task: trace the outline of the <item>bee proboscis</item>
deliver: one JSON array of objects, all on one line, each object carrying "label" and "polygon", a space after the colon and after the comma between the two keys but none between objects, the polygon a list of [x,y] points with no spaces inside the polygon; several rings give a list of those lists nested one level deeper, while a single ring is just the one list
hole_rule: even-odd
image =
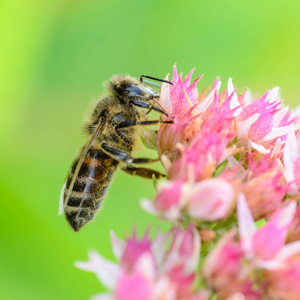
[{"label": "bee proboscis", "polygon": [[[142,164],[157,161],[157,159],[141,158],[133,158],[131,154],[138,142],[138,138],[141,134],[141,126],[165,123],[173,123],[173,120],[168,120],[168,114],[164,108],[158,103],[159,95],[155,90],[148,86],[143,84],[143,77],[171,84],[171,82],[153,77],[141,75],[140,80],[127,76],[115,75],[110,82],[107,83],[107,88],[111,94],[103,97],[98,101],[84,127],[84,131],[89,137],[87,144],[80,150],[78,155],[73,162],[67,175],[67,177],[62,189],[60,202],[65,214],[67,220],[75,231],[79,231],[85,224],[92,220],[98,211],[105,196],[114,174],[118,167],[127,173],[134,175],[138,175],[147,178],[152,178],[153,175],[158,178],[162,175],[160,172],[146,168],[140,168],[133,166],[136,164]],[[166,117],[165,120],[147,120],[147,114],[153,110]]]}]

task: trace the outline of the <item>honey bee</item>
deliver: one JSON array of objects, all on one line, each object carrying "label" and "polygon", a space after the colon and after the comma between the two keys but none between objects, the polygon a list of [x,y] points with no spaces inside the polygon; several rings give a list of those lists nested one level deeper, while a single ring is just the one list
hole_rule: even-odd
[{"label": "honey bee", "polygon": [[[158,101],[159,95],[155,90],[143,83],[143,78],[147,78],[171,84],[171,82],[153,77],[141,75],[140,80],[128,76],[116,75],[105,85],[111,94],[100,99],[95,106],[89,118],[84,126],[84,130],[89,138],[88,142],[84,145],[75,159],[72,163],[65,182],[63,186],[60,199],[61,207],[61,211],[64,210],[65,216],[69,223],[76,232],[80,230],[85,224],[92,220],[100,208],[114,174],[118,167],[127,173],[134,175],[138,175],[147,178],[152,178],[153,174],[157,179],[163,175],[160,172],[146,168],[138,168],[133,165],[138,164],[143,164],[157,161],[159,159],[139,158],[133,158],[131,154],[138,144],[138,138],[141,134],[141,126],[166,123],[173,123],[173,120],[168,120],[168,114]],[[165,120],[147,120],[147,114],[153,110],[166,117]]]}]

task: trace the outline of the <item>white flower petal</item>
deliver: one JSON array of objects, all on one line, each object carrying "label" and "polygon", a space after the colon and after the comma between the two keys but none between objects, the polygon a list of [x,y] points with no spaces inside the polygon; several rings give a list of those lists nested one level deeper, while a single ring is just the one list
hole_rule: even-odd
[{"label": "white flower petal", "polygon": [[126,248],[126,243],[117,237],[113,230],[111,230],[110,234],[112,245],[113,252],[115,256],[118,260],[120,260],[124,252],[125,246]]},{"label": "white flower petal", "polygon": [[265,269],[271,270],[275,270],[283,267],[285,263],[285,261],[294,256],[300,253],[300,241],[296,241],[285,245],[274,258],[270,260],[264,261],[263,260],[258,263],[258,266]]},{"label": "white flower petal", "polygon": [[267,96],[266,101],[270,103],[277,101],[280,101],[280,96],[279,87],[276,87],[274,88],[270,91],[269,92]]},{"label": "white flower petal", "polygon": [[243,101],[245,106],[246,106],[252,103],[253,101],[253,97],[251,92],[250,89],[247,89],[244,96]]},{"label": "white flower petal", "polygon": [[249,139],[248,140],[249,146],[253,148],[259,152],[260,153],[266,155],[266,154],[270,153],[271,150],[269,149],[267,149],[263,146],[254,142]]},{"label": "white flower petal", "polygon": [[153,253],[157,263],[157,265],[160,265],[162,263],[165,252],[167,246],[170,241],[171,235],[169,234],[163,234],[159,232],[158,232],[154,241],[152,242],[151,247]]},{"label": "white flower petal", "polygon": [[194,248],[192,253],[186,262],[185,266],[185,270],[187,274],[194,272],[198,264],[199,260],[199,254],[201,251],[201,239],[200,235],[198,231],[194,229],[193,232],[193,246]]},{"label": "white flower petal", "polygon": [[279,127],[279,125],[286,113],[289,111],[287,107],[281,107],[273,116],[273,127]]},{"label": "white flower petal", "polygon": [[245,168],[241,165],[233,155],[231,155],[227,157],[228,165],[228,166],[231,170],[236,169],[237,169],[237,175],[239,176],[245,173],[246,172]]},{"label": "white flower petal", "polygon": [[133,269],[139,273],[143,274],[146,278],[150,280],[154,280],[155,278],[156,273],[155,270],[156,267],[154,263],[152,255],[150,253],[146,252],[147,253],[142,254],[140,258],[137,261]]},{"label": "white flower petal", "polygon": [[[166,83],[163,82],[161,86],[160,96],[159,100],[163,107],[164,106],[170,114],[171,112],[172,114],[172,106],[170,94],[170,84]],[[169,80],[169,76],[167,75],[165,78],[165,80]]]},{"label": "white flower petal", "polygon": [[284,172],[284,176],[287,182],[291,182],[295,179],[294,174],[294,162],[299,156],[299,154],[297,142],[295,134],[295,129],[293,124],[290,124],[285,145],[283,152],[283,161],[285,169]]},{"label": "white flower petal", "polygon": [[238,133],[238,139],[243,138],[248,138],[248,133],[252,124],[257,121],[260,115],[259,113],[255,113],[247,119],[242,121],[238,121],[237,127]]},{"label": "white flower petal", "polygon": [[251,237],[256,231],[256,228],[255,223],[245,197],[243,193],[238,194],[237,210],[238,220],[239,230],[240,236],[242,239]]},{"label": "white flower petal", "polygon": [[289,130],[289,126],[283,126],[285,127],[272,128],[272,129],[261,141],[261,142],[268,141],[272,140],[288,133]]},{"label": "white flower petal", "polygon": [[140,205],[145,211],[155,215],[156,213],[157,215],[158,211],[156,209],[153,205],[153,201],[147,199],[143,199],[140,201]]},{"label": "white flower petal", "polygon": [[215,87],[215,88],[211,90],[209,94],[196,106],[196,110],[200,113],[204,112],[212,102],[214,98],[215,92],[217,92],[218,93],[221,86],[221,81],[219,81]]},{"label": "white flower petal", "polygon": [[294,162],[299,156],[299,152],[296,138],[295,133],[295,129],[294,124],[290,124],[288,132],[286,142],[284,149],[283,158],[284,166],[287,167],[291,166]]},{"label": "white flower petal", "polygon": [[296,202],[290,202],[285,208],[279,212],[280,216],[279,224],[281,228],[282,227],[290,226],[291,223],[294,217],[296,210],[297,205]]},{"label": "white flower petal", "polygon": [[[232,78],[229,78],[228,81],[227,85],[228,95],[229,97],[233,92],[233,95],[230,102],[230,109],[232,110],[236,108],[241,106],[238,100],[237,94],[236,93],[232,82]],[[242,109],[243,108],[238,108],[234,113],[234,116],[238,116]]]},{"label": "white flower petal", "polygon": [[104,258],[96,251],[90,251],[89,256],[90,260],[87,262],[81,262],[79,261],[75,262],[75,266],[78,268],[95,273],[101,283],[107,287],[107,288],[112,289],[114,288],[118,277],[120,272],[120,266]]},{"label": "white flower petal", "polygon": [[300,241],[297,241],[287,244],[284,246],[276,257],[276,259],[283,261],[288,259],[297,254],[300,253]]}]

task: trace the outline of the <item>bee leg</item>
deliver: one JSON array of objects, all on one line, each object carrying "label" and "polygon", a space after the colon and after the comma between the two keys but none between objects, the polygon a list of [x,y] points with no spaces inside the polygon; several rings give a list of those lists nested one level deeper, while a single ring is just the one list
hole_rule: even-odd
[{"label": "bee leg", "polygon": [[115,159],[119,161],[128,163],[129,164],[144,164],[151,163],[159,161],[159,159],[141,158],[134,158],[127,153],[120,149],[114,146],[111,146],[105,143],[104,142],[101,146],[102,149],[109,155]]},{"label": "bee leg", "polygon": [[167,116],[168,118],[168,113],[162,109],[155,106],[154,106],[148,102],[140,100],[133,100],[131,101],[130,102],[130,103],[136,106],[144,108],[148,108],[149,109],[146,114],[150,113],[151,110],[154,110],[158,112],[163,115]]},{"label": "bee leg", "polygon": [[138,175],[136,176],[140,176],[144,178],[152,179],[153,175],[158,179],[163,178],[161,177],[166,177],[166,175],[159,172],[158,171],[146,168],[137,168],[131,165],[128,166],[122,167],[121,166],[122,171],[129,174],[133,176]]},{"label": "bee leg", "polygon": [[124,121],[120,123],[116,127],[116,131],[121,131],[120,129],[133,126],[140,125],[151,125],[168,124],[172,124],[174,123],[173,120],[167,121],[159,120],[155,120],[143,121],[139,122],[133,119],[134,120],[130,120]]}]

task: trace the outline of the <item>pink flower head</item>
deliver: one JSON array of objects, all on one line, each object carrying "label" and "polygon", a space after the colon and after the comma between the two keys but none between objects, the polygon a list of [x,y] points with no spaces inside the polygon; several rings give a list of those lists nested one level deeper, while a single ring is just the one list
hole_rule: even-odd
[{"label": "pink flower head", "polygon": [[267,289],[267,293],[269,298],[276,299],[295,300],[300,299],[300,284],[299,286],[300,278],[300,259],[298,255],[285,263],[282,267],[278,269],[273,271],[269,271],[266,273]]},{"label": "pink flower head", "polygon": [[[147,232],[141,239],[135,233],[124,241],[111,234],[112,244],[117,263],[110,262],[95,252],[91,252],[89,262],[78,262],[77,266],[88,271],[94,272],[109,292],[98,296],[98,300],[125,300],[129,299],[146,300],[205,300],[209,298],[219,300],[300,299],[300,257],[300,208],[295,206],[300,197],[300,107],[293,111],[282,105],[278,87],[268,91],[254,102],[248,89],[239,96],[230,78],[224,91],[220,93],[221,81],[217,78],[211,87],[198,93],[197,85],[202,76],[192,81],[193,69],[183,80],[183,75],[177,73],[176,64],[173,70],[172,85],[164,82],[161,87],[159,105],[167,114],[163,119],[174,120],[172,124],[163,123],[157,132],[145,129],[144,142],[148,147],[157,150],[165,169],[166,178],[156,185],[156,195],[153,201],[143,200],[142,205],[144,209],[170,222],[172,229],[165,234],[159,233],[152,240]],[[176,220],[185,230],[176,225]],[[255,225],[264,223],[258,229]],[[237,205],[237,216],[234,212]]]},{"label": "pink flower head", "polygon": [[[195,140],[195,135],[198,135],[196,139],[204,142],[207,136],[213,135],[215,132],[221,141],[227,142],[236,135],[235,130],[235,124],[234,115],[236,108],[230,110],[230,103],[235,93],[231,93],[225,100],[217,95],[222,82],[216,81],[207,96],[203,98],[199,97],[196,89],[196,85],[202,76],[198,77],[190,86],[190,81],[193,71],[193,69],[183,83],[182,81],[182,74],[177,75],[176,65],[174,68],[173,80],[174,86],[162,85],[160,101],[173,117],[175,123],[161,126],[157,138],[157,145],[159,154],[166,154],[172,162],[178,158],[181,154],[178,150],[177,145],[179,143],[185,146],[193,140],[192,145]],[[206,132],[201,135],[202,131]]]},{"label": "pink flower head", "polygon": [[[266,217],[273,213],[276,210],[280,208],[283,200],[290,188],[290,185],[285,183],[283,179],[283,170],[274,168],[273,170],[271,169],[252,179],[245,180],[240,186],[240,191],[244,193],[247,198],[249,206],[255,220]],[[259,172],[259,167],[254,173]]]},{"label": "pink flower head", "polygon": [[[229,138],[222,136],[221,132],[216,132],[212,133],[207,129],[205,128],[198,134],[192,140],[188,149],[182,149],[182,153],[181,157],[174,162],[167,171],[168,171],[168,176],[172,179],[182,179],[187,180],[192,171],[193,180],[198,181],[202,179],[211,177],[211,176],[216,169],[219,163],[221,163],[225,158],[231,154],[226,148]],[[189,169],[188,166],[192,166],[192,169]]]},{"label": "pink flower head", "polygon": [[251,151],[248,152],[249,161],[248,170],[250,174],[251,179],[259,176],[265,173],[271,171],[269,170],[280,169],[278,168],[282,166],[279,166],[277,161],[276,160],[277,157],[273,158],[272,160],[271,155],[272,154],[268,154],[263,157],[257,161],[254,160],[253,155]]},{"label": "pink flower head", "polygon": [[200,220],[209,221],[218,220],[228,216],[233,206],[235,198],[235,193],[233,187],[225,180],[221,178],[212,178],[194,184],[186,193],[188,193],[187,198],[187,210],[189,215],[193,218]]},{"label": "pink flower head", "polygon": [[181,180],[164,182],[158,185],[158,192],[156,197],[153,202],[145,200],[141,203],[144,209],[151,213],[159,215],[170,220],[180,220],[187,213],[192,219],[208,221],[219,220],[229,215],[235,203],[235,192],[233,186],[225,180],[221,178],[211,178],[195,183],[185,183]]},{"label": "pink flower head", "polygon": [[232,231],[225,234],[217,244],[214,249],[210,252],[205,261],[203,271],[203,275],[208,284],[219,291],[224,289],[230,286],[236,286],[240,282],[242,274],[242,264],[243,254],[242,250],[240,246],[235,240],[236,233]]},{"label": "pink flower head", "polygon": [[297,142],[294,125],[293,124],[288,127],[289,128],[283,153],[283,161],[285,169],[285,173],[284,173],[286,181],[290,183],[291,183],[291,190],[290,192],[294,194],[299,190],[300,178],[300,157],[298,141]]},{"label": "pink flower head", "polygon": [[267,269],[275,269],[280,267],[286,259],[295,254],[300,252],[300,242],[296,242],[285,245],[285,242],[288,230],[291,223],[296,209],[295,202],[292,202],[284,208],[277,211],[266,225],[259,229],[256,229],[254,221],[246,201],[246,199],[243,194],[240,193],[237,208],[241,245],[247,259],[259,267]]},{"label": "pink flower head", "polygon": [[249,280],[245,280],[235,285],[231,284],[226,287],[218,293],[218,299],[221,300],[238,300],[242,299],[249,300],[260,300],[265,298],[263,298],[264,292],[264,286],[261,284],[256,284],[253,282]]},{"label": "pink flower head", "polygon": [[153,254],[151,248],[151,241],[149,240],[148,233],[140,240],[138,240],[136,236],[136,232],[134,230],[132,237],[127,240],[126,243],[120,263],[123,269],[124,268],[129,273],[143,254],[148,253],[150,257],[154,260]]},{"label": "pink flower head", "polygon": [[[188,299],[192,299],[199,296],[199,299],[205,300],[204,294],[195,291],[193,286],[195,277],[194,273],[198,263],[200,250],[200,238],[198,233],[192,225],[185,232],[179,228],[173,229],[165,235],[159,234],[155,240],[150,240],[147,233],[142,240],[138,240],[135,233],[127,241],[123,242],[112,233],[113,250],[119,260],[119,264],[112,263],[101,257],[98,253],[94,252],[90,253],[90,261],[86,262],[77,262],[76,266],[88,271],[94,272],[98,278],[107,288],[111,290],[111,294],[101,294],[99,298],[123,300],[131,299],[144,300],[177,299],[181,300]],[[168,243],[171,238],[171,246],[168,250]]]},{"label": "pink flower head", "polygon": [[185,183],[181,180],[177,180],[175,181],[166,181],[158,184],[157,189],[157,193],[156,197],[153,202],[148,200],[142,200],[141,204],[144,209],[149,212],[155,214],[159,215],[167,219],[172,220],[179,220],[181,217],[181,211],[185,205],[184,195]]},{"label": "pink flower head", "polygon": [[201,245],[200,236],[192,223],[185,232],[178,227],[174,232],[174,237],[170,248],[165,257],[165,267],[170,269],[176,266],[183,266],[186,274],[191,274],[196,268],[199,261],[199,256]]},{"label": "pink flower head", "polygon": [[134,272],[129,274],[127,273],[121,273],[117,281],[115,295],[117,300],[128,300],[132,299],[141,300],[149,300],[152,298],[153,290],[153,282],[139,270],[134,270]]}]

